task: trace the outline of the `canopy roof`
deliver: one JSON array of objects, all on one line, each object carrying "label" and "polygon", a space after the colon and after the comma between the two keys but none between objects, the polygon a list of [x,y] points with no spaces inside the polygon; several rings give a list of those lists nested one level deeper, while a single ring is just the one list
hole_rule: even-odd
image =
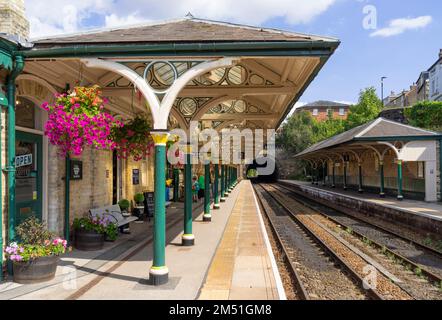
[{"label": "canopy roof", "polygon": [[[95,58],[119,63],[139,74],[155,90],[166,90],[174,82],[174,70],[179,76],[200,63],[227,57],[237,58],[236,66],[215,69],[190,81],[179,93],[171,112],[170,127],[187,127],[191,120],[206,122],[205,126],[221,129],[226,127],[277,128],[341,42],[336,39],[285,31],[199,19],[189,17],[184,19],[113,29],[105,29],[36,40],[32,49],[19,51],[26,58],[25,71],[22,79],[48,84],[57,91],[63,90],[67,83],[72,87],[79,83],[86,85],[98,84],[110,101],[109,109],[128,118],[140,112],[147,112],[146,101],[135,91],[131,81],[112,71],[87,67],[82,63],[83,59]],[[147,72],[145,67],[153,62],[155,66]]]},{"label": "canopy roof", "polygon": [[301,158],[323,151],[339,147],[353,143],[360,143],[366,141],[392,141],[429,139],[429,140],[442,138],[442,134],[414,127],[385,119],[382,117],[337,135],[313,145],[295,156],[297,158]]},{"label": "canopy roof", "polygon": [[194,18],[193,17],[176,20],[171,20],[149,24],[144,24],[122,28],[104,29],[69,35],[64,35],[55,37],[38,39],[34,41],[35,47],[41,47],[55,44],[62,45],[84,43],[131,43],[135,42],[144,43],[175,42],[209,42],[232,41],[279,41],[326,41],[337,42],[337,39],[326,37],[322,37],[274,29],[249,26]]},{"label": "canopy roof", "polygon": [[319,107],[349,107],[350,105],[342,103],[331,101],[319,100],[299,107],[296,109],[303,109]]}]

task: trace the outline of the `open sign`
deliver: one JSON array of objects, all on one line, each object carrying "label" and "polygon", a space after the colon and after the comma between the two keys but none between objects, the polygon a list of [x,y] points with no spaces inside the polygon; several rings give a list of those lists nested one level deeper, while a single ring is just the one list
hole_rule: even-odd
[{"label": "open sign", "polygon": [[33,161],[33,159],[32,154],[28,154],[24,155],[16,156],[15,161],[16,167],[22,167],[30,165],[32,165]]}]

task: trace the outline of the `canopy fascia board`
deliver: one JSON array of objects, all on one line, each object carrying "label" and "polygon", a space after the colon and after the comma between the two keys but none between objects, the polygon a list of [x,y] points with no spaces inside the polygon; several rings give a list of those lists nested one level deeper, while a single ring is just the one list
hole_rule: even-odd
[{"label": "canopy fascia board", "polygon": [[434,135],[418,135],[402,136],[398,136],[376,137],[361,137],[355,138],[351,141],[409,141],[420,140],[418,141],[427,140],[438,140],[442,139],[442,134],[436,134]]},{"label": "canopy fascia board", "polygon": [[340,41],[299,41],[297,42],[242,42],[186,43],[156,44],[140,44],[136,43],[126,44],[78,44],[66,46],[61,46],[57,44],[49,48],[37,48],[29,50],[21,50],[16,52],[29,59],[36,58],[86,57],[112,57],[157,56],[268,56],[320,56],[329,57],[339,45]]}]

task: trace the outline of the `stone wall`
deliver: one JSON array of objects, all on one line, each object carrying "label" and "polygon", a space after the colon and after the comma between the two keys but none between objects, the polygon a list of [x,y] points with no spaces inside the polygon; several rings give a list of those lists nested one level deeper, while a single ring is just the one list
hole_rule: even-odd
[{"label": "stone wall", "polygon": [[12,35],[18,36],[24,39],[29,39],[29,23],[25,15],[25,7],[24,0],[0,0],[0,33],[4,33]]}]

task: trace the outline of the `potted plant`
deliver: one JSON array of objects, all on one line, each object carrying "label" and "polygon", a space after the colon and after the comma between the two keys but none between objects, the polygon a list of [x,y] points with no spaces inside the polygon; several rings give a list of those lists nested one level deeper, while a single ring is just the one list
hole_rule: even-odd
[{"label": "potted plant", "polygon": [[111,132],[111,138],[115,144],[115,148],[118,158],[127,159],[131,156],[134,161],[139,161],[148,156],[153,152],[154,144],[150,134],[152,127],[148,119],[138,115],[136,117],[125,122],[123,126],[114,126]]},{"label": "potted plant", "polygon": [[40,107],[48,112],[48,119],[45,125],[45,135],[47,135],[50,143],[58,147],[59,154],[64,157],[73,155],[80,156],[86,147],[91,147],[97,149],[101,149],[112,150],[116,148],[116,144],[111,138],[111,131],[115,128],[121,128],[124,124],[115,118],[110,114],[104,111],[104,105],[107,101],[101,97],[101,92],[98,86],[91,87],[76,87],[72,92],[55,95],[55,103],[51,104],[46,102]]},{"label": "potted plant", "polygon": [[56,270],[59,260],[59,255],[64,254],[67,248],[67,241],[57,237],[47,230],[46,226],[35,217],[31,217],[19,225],[16,230],[17,234],[20,239],[20,243],[13,242],[5,249],[6,257],[12,261],[13,269],[13,281],[22,284],[29,284],[42,282],[52,280],[55,276]]},{"label": "potted plant", "polygon": [[128,210],[130,206],[130,204],[129,200],[125,199],[123,199],[119,201],[118,204],[121,210],[122,215],[124,216],[128,216]]},{"label": "potted plant", "polygon": [[115,240],[118,234],[118,229],[116,223],[113,222],[109,216],[104,215],[102,216],[88,217],[78,218],[74,220],[74,226],[75,248],[79,250],[86,251],[92,251],[99,250],[103,248],[105,239],[112,241]]},{"label": "potted plant", "polygon": [[136,195],[135,193],[134,200],[137,206],[142,207],[140,206],[144,206],[144,202],[145,198],[143,194],[141,193],[137,193]]}]

